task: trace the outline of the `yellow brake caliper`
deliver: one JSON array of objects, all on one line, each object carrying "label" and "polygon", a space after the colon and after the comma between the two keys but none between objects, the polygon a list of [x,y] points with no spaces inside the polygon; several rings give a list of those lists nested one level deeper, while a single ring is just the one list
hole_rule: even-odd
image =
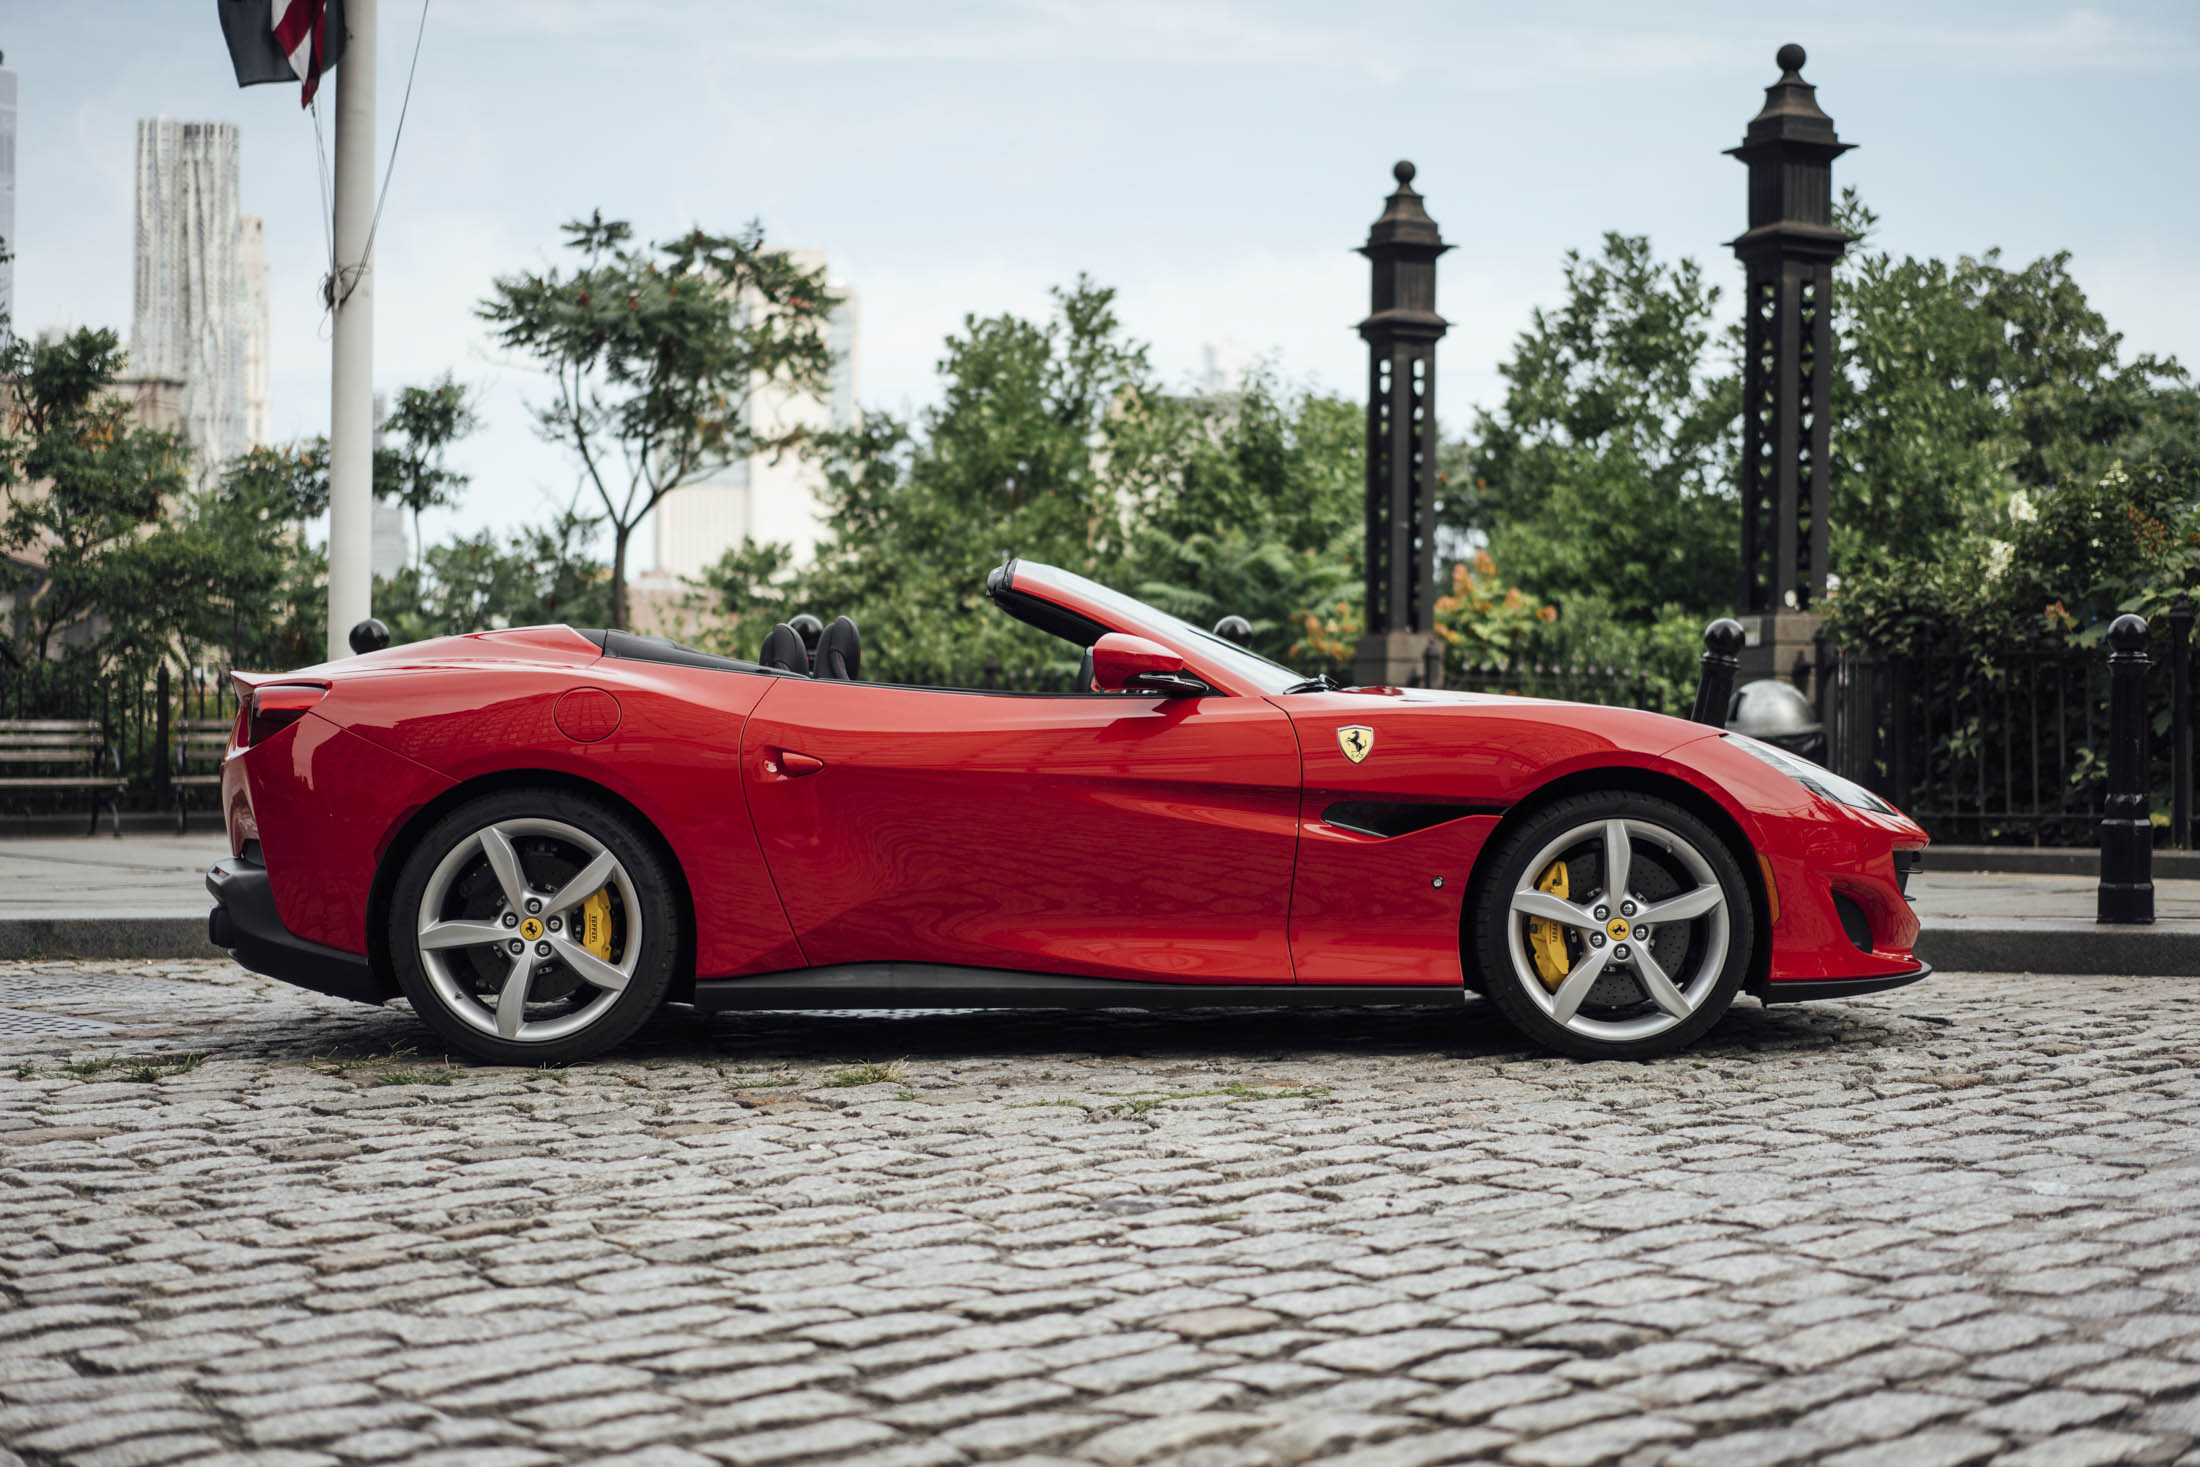
[{"label": "yellow brake caliper", "polygon": [[[1563,929],[1560,923],[1546,918],[1530,918],[1528,930],[1528,942],[1538,975],[1549,989],[1556,991],[1570,970]],[[1564,899],[1571,897],[1568,869],[1563,859],[1553,862],[1537,881],[1537,889]]]},{"label": "yellow brake caliper", "polygon": [[580,910],[582,918],[580,944],[598,958],[609,961],[611,957],[611,901],[607,887],[598,890],[583,901]]}]

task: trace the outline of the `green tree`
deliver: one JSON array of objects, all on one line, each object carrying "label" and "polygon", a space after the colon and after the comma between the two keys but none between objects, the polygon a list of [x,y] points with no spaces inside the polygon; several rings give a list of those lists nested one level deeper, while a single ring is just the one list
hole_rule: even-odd
[{"label": "green tree", "polygon": [[419,565],[407,567],[378,587],[376,601],[387,607],[394,642],[409,642],[485,629],[561,623],[578,626],[612,626],[609,570],[592,551],[601,523],[567,511],[545,525],[530,525],[501,537],[487,530],[458,537],[426,551]]},{"label": "green tree", "polygon": [[[2010,269],[1995,251],[1953,262],[1894,257],[1871,243],[1877,220],[1849,192],[1838,219],[1858,240],[1838,268],[1833,321],[1838,348],[1831,398],[1832,567],[1837,625],[1874,638],[1979,611],[1976,588],[2037,538],[2012,534],[2007,511],[2021,491],[2044,512],[2048,495],[2095,491],[2116,461],[2152,465],[2174,478],[2200,460],[2200,406],[2183,370],[2172,360],[2122,354],[2121,341],[2071,278],[2067,254]],[[1562,613],[1548,638],[1609,651],[1638,629],[1671,628],[1731,609],[1736,582],[1738,402],[1734,335],[1710,329],[1716,294],[1692,262],[1658,263],[1644,240],[1610,235],[1598,260],[1567,257],[1565,304],[1536,316],[1501,371],[1508,387],[1501,407],[1478,415],[1470,442],[1447,450],[1445,521],[1455,532],[1484,533],[1499,566],[1534,597],[1556,600]],[[1643,647],[1645,656],[1666,657],[1677,638],[1659,630]]]},{"label": "green tree", "polygon": [[791,547],[781,542],[758,542],[745,537],[741,545],[726,552],[696,583],[700,593],[691,608],[707,613],[712,623],[704,638],[733,655],[755,657],[770,627],[799,613],[801,586],[789,573],[792,559]]},{"label": "green tree", "polygon": [[425,548],[421,533],[421,517],[426,509],[452,505],[469,479],[445,463],[448,447],[480,427],[466,390],[448,373],[426,387],[401,387],[395,405],[382,424],[385,446],[378,451],[374,468],[374,489],[378,498],[393,500],[404,507],[412,519],[415,568],[420,567]]},{"label": "green tree", "polygon": [[147,548],[148,534],[187,485],[187,452],[180,435],[138,427],[128,404],[111,391],[125,356],[112,330],[80,330],[48,343],[7,336],[0,344],[0,491],[6,495],[6,514],[0,518],[0,549],[6,550],[10,616],[0,635],[0,658],[15,665],[51,657],[66,645],[70,654],[98,658],[142,642],[155,629],[171,625],[194,585],[168,558],[169,546]]},{"label": "green tree", "polygon": [[535,409],[540,433],[575,453],[612,537],[610,622],[626,626],[628,544],[637,525],[667,494],[731,460],[792,447],[800,435],[758,424],[749,410],[758,392],[771,387],[802,395],[822,392],[831,361],[823,330],[835,301],[819,271],[802,268],[786,252],[768,250],[759,224],[732,235],[694,231],[672,240],[638,247],[628,224],[597,215],[563,228],[575,266],[499,277],[479,311],[502,346],[532,358],[554,381],[550,398]]},{"label": "green tree", "polygon": [[1282,661],[1299,655],[1307,611],[1358,594],[1364,508],[1364,413],[1357,404],[1307,391],[1290,392],[1270,371],[1253,371],[1236,390],[1173,396],[1150,392],[1135,435],[1126,433],[1118,456],[1136,468],[1137,511],[1121,574],[1128,590],[1201,626],[1235,613],[1252,623],[1255,650]]},{"label": "green tree", "polygon": [[737,648],[753,655],[760,614],[851,614],[864,630],[867,667],[892,680],[971,682],[990,664],[1010,673],[1069,672],[1072,655],[1063,644],[992,612],[982,598],[985,574],[1007,554],[1049,562],[1133,591],[1204,625],[1227,613],[1248,616],[1264,651],[1288,651],[1302,611],[1354,579],[1360,514],[1360,409],[1338,400],[1287,390],[1258,372],[1239,391],[1172,394],[1155,382],[1145,347],[1123,332],[1111,291],[1083,278],[1057,292],[1047,320],[969,317],[943,350],[941,403],[910,422],[882,412],[819,443],[829,533],[814,565],[777,593],[778,577],[758,546],[730,559],[710,579],[725,614],[745,614]]},{"label": "green tree", "polygon": [[1949,262],[1894,256],[1870,244],[1879,222],[1851,190],[1844,194],[1838,220],[1861,241],[1843,260],[1834,301],[1838,351],[1832,406],[1832,565],[1848,579],[1882,564],[1922,569],[1963,536],[1992,530],[2015,492],[2047,493],[2095,485],[2116,461],[2192,452],[2192,397],[2185,372],[2172,359],[2122,356],[2121,341],[2070,275],[2068,251],[2010,269],[1995,249]]},{"label": "green tree", "polygon": [[1705,614],[1730,607],[1738,579],[1737,503],[1734,481],[1739,394],[1731,367],[1712,350],[1717,291],[1693,261],[1658,262],[1645,238],[1610,233],[1596,259],[1569,252],[1564,265],[1566,300],[1556,310],[1537,310],[1500,371],[1507,389],[1498,409],[1477,413],[1467,451],[1445,496],[1443,518],[1454,533],[1485,534],[1498,567],[1533,595],[1567,604],[1592,597],[1626,620],[1650,623],[1669,602]]},{"label": "green tree", "polygon": [[148,552],[164,556],[174,577],[194,590],[178,609],[171,632],[189,663],[275,670],[319,661],[325,654],[322,632],[326,609],[326,556],[306,541],[302,524],[327,508],[326,443],[310,440],[293,446],[257,448],[229,462],[217,483],[188,497],[148,542]]},{"label": "green tree", "polygon": [[860,426],[820,441],[828,538],[800,585],[799,603],[824,618],[850,613],[865,631],[866,660],[885,676],[922,680],[967,678],[990,659],[1006,669],[1031,669],[1062,657],[1054,641],[986,610],[982,587],[986,573],[1010,552],[1084,571],[1114,564],[1126,543],[1128,507],[1107,473],[1111,446],[1150,375],[1143,346],[1126,340],[1113,310],[1113,292],[1084,281],[1054,293],[1055,311],[1044,324],[1012,316],[970,317],[944,347],[942,401],[911,424],[886,413],[869,413]]}]

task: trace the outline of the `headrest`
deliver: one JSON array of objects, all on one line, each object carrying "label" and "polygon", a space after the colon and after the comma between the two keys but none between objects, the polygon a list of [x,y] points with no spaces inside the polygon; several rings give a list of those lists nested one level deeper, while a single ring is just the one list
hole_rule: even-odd
[{"label": "headrest", "polygon": [[810,660],[799,633],[787,623],[774,624],[764,641],[759,660],[765,666],[807,675],[810,670]]},{"label": "headrest", "polygon": [[860,637],[857,626],[849,617],[842,615],[826,626],[820,640],[815,675],[822,679],[860,681]]}]

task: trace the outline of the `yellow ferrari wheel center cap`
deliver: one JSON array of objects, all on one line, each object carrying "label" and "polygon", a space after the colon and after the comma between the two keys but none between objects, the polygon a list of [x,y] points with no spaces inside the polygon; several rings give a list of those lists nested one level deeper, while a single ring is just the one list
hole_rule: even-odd
[{"label": "yellow ferrari wheel center cap", "polygon": [[1614,941],[1624,941],[1630,936],[1630,925],[1625,919],[1616,917],[1607,922],[1607,933]]},{"label": "yellow ferrari wheel center cap", "polygon": [[539,920],[533,917],[523,919],[519,929],[520,935],[526,940],[531,942],[540,938],[543,931],[543,925]]}]

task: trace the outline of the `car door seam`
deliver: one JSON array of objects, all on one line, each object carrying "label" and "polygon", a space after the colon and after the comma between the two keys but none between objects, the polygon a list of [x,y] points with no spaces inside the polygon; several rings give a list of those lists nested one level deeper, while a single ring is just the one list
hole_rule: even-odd
[{"label": "car door seam", "polygon": [[737,745],[737,776],[741,791],[743,808],[750,822],[752,835],[769,884],[779,905],[791,939],[806,966],[814,966],[802,942],[802,934],[780,887],[769,849],[754,810],[751,791],[750,757],[752,750],[749,733],[761,709],[777,689],[777,680],[755,702],[744,719]]}]

